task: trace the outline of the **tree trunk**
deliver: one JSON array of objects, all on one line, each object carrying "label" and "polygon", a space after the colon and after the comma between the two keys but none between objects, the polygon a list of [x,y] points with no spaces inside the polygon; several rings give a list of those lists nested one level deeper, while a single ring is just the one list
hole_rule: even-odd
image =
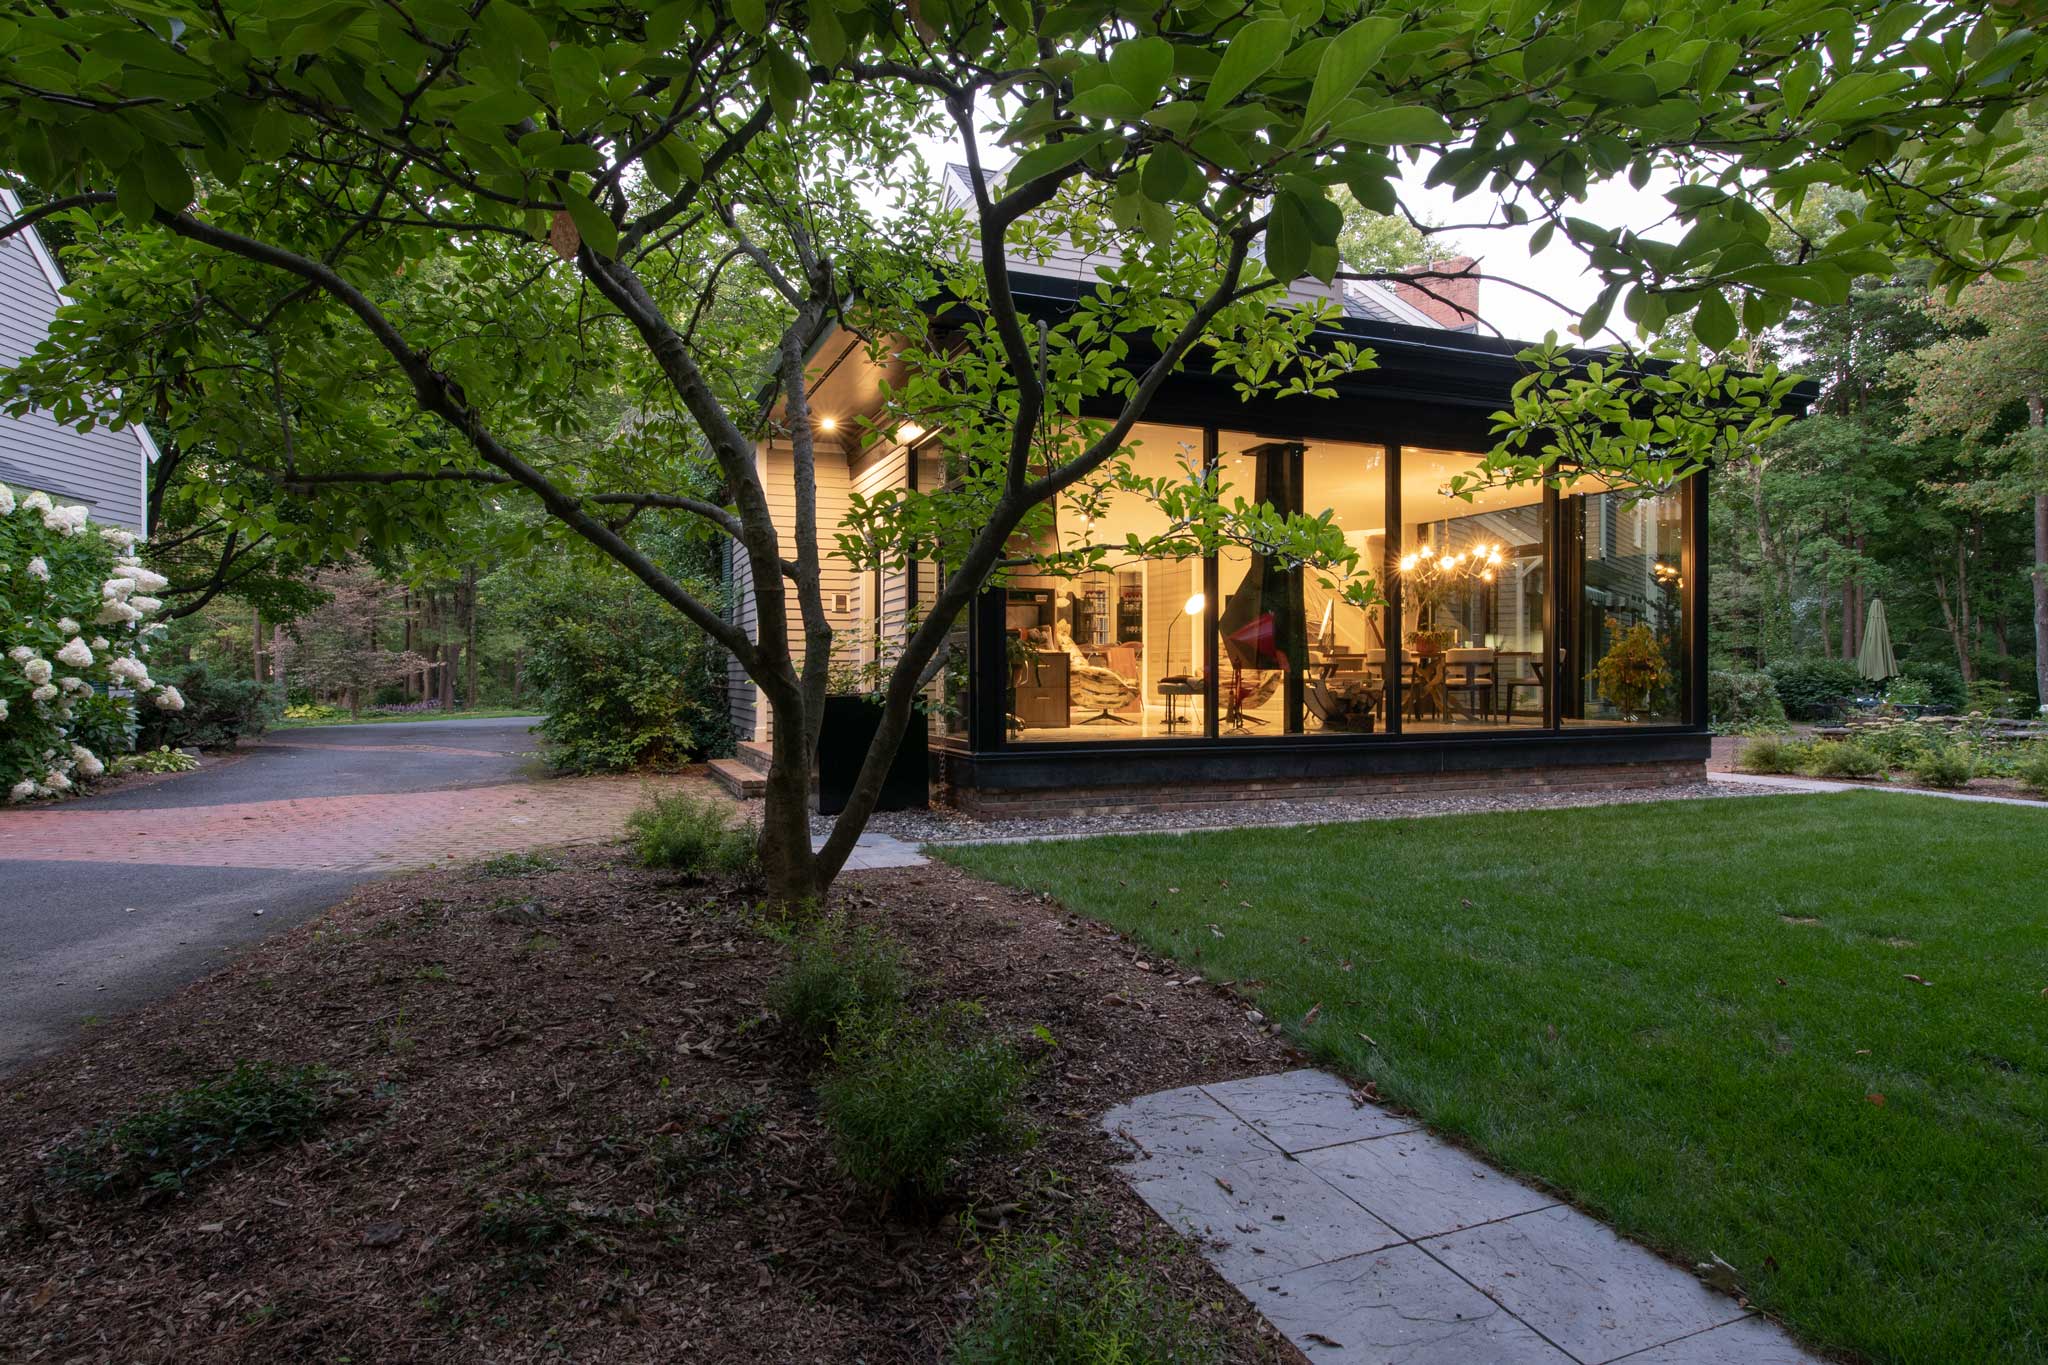
[{"label": "tree trunk", "polygon": [[465,705],[467,709],[475,709],[477,700],[476,615],[477,587],[477,571],[473,564],[466,569],[464,593],[465,621],[466,625],[465,658],[466,672]]},{"label": "tree trunk", "polygon": [[1854,637],[1856,614],[1854,580],[1845,579],[1842,585],[1841,657],[1845,660],[1853,660],[1856,656]]},{"label": "tree trunk", "polygon": [[252,607],[252,642],[251,659],[253,680],[259,684],[264,681],[262,661],[263,649],[261,616],[260,609]]},{"label": "tree trunk", "polygon": [[2033,501],[2034,523],[2034,563],[2032,571],[2037,697],[2039,706],[2048,710],[2048,403],[2039,392],[2027,397],[2029,422],[2034,431],[2036,492]]},{"label": "tree trunk", "polygon": [[806,729],[800,703],[783,706],[771,705],[771,758],[764,791],[763,818],[757,849],[769,894],[776,903],[793,907],[822,899],[827,887],[812,849],[809,821],[814,754],[805,740]]}]

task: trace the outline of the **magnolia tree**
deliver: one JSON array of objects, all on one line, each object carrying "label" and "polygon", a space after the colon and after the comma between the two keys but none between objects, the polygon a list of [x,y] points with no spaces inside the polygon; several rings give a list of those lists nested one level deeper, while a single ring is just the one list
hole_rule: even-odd
[{"label": "magnolia tree", "polygon": [[[61,214],[102,260],[145,261],[121,293],[79,273],[80,304],[116,326],[134,294],[133,348],[63,328],[16,394],[125,421],[176,408],[237,479],[251,468],[356,535],[430,535],[448,501],[518,493],[624,568],[729,651],[767,697],[774,741],[760,851],[778,896],[818,895],[845,861],[964,606],[1017,564],[1050,505],[1138,486],[1170,507],[1168,541],[1203,550],[1230,541],[1342,572],[1349,552],[1321,517],[1273,515],[1190,473],[1147,484],[1130,474],[1128,435],[1172,373],[1204,367],[1246,393],[1324,393],[1372,354],[1327,340],[1314,310],[1279,306],[1292,279],[1378,279],[1340,264],[1341,189],[1370,212],[1407,217],[1411,173],[1489,207],[1457,233],[1518,224],[1600,280],[1584,336],[1620,317],[1652,332],[1681,319],[1717,350],[1909,252],[1934,257],[1937,283],[1954,286],[2048,245],[2038,189],[2006,187],[2015,111],[2048,88],[2043,41],[2015,6],[1970,11],[1887,0],[1558,0],[1104,4],[741,0],[637,4],[599,0],[335,0],[315,6],[252,0],[85,0],[6,16],[11,69],[0,87],[0,156],[43,194],[21,223]],[[1608,477],[1667,484],[1773,429],[1787,382],[1682,358],[1669,365],[1547,348],[1533,352],[1485,478]],[[805,808],[835,641],[824,607],[822,556],[840,530],[862,563],[935,560],[946,576],[880,679],[883,720],[845,811],[814,855]],[[953,481],[860,504],[846,528],[820,525],[808,363],[837,328],[904,362],[876,428],[944,422]],[[642,551],[634,522],[655,508],[693,521],[751,580],[756,626],[746,632]],[[1009,261],[1051,251],[1063,236],[1117,257],[1068,313],[1033,324],[1015,298]],[[1670,219],[1647,233],[1593,221],[1574,210],[1591,186],[1615,178],[1669,185]],[[938,215],[913,153],[938,135],[970,169],[967,212]],[[778,533],[754,450],[769,435],[793,450],[794,537]],[[1848,190],[1858,207],[1809,226],[1795,212],[1808,194]],[[584,421],[596,392],[626,399],[635,420],[599,429]],[[245,439],[259,413],[276,439]]]},{"label": "magnolia tree", "polygon": [[168,581],[142,566],[135,554],[135,536],[121,529],[93,527],[85,506],[56,504],[40,491],[19,498],[0,484],[0,645],[7,661],[0,668],[0,780],[10,801],[62,796],[82,781],[101,776],[111,755],[97,753],[72,738],[73,715],[85,697],[121,688],[165,710],[179,710],[185,703],[175,687],[151,680],[145,662],[150,618],[163,604],[151,595]]}]

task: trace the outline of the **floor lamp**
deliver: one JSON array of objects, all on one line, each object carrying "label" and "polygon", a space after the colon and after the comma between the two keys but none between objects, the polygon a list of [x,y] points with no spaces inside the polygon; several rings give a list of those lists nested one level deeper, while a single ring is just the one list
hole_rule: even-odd
[{"label": "floor lamp", "polygon": [[[1170,732],[1180,721],[1176,708],[1178,697],[1193,694],[1192,676],[1171,674],[1172,635],[1183,616],[1198,620],[1206,605],[1205,595],[1198,591],[1188,597],[1169,626],[1166,637],[1166,667],[1169,671],[1160,678],[1160,690],[1167,703],[1167,728]],[[1169,685],[1178,690],[1167,692]],[[1190,652],[1192,657],[1192,623]]]}]

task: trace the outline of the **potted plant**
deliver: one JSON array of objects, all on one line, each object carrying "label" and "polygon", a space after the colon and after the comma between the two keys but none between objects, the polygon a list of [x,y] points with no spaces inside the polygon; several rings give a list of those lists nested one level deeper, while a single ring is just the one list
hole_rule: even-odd
[{"label": "potted plant", "polygon": [[1458,633],[1454,626],[1412,629],[1405,637],[1405,643],[1412,652],[1421,657],[1433,657],[1456,644]]},{"label": "potted plant", "polygon": [[[833,815],[844,809],[883,717],[881,685],[887,668],[879,651],[869,656],[876,661],[858,665],[835,665],[830,672],[817,749],[817,808],[820,814]],[[876,810],[924,809],[929,803],[929,769],[927,709],[921,697],[884,780]]]},{"label": "potted plant", "polygon": [[1608,628],[1614,642],[1595,667],[1598,694],[1617,708],[1625,721],[1633,722],[1648,705],[1651,698],[1669,684],[1672,674],[1666,655],[1664,643],[1646,624],[1640,623],[1624,629],[1616,618],[1608,617]]}]

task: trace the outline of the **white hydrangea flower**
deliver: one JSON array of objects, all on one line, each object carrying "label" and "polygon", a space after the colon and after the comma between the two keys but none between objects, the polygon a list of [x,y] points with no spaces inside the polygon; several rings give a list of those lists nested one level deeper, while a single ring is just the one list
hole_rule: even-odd
[{"label": "white hydrangea flower", "polygon": [[161,710],[172,711],[183,710],[185,703],[176,686],[166,684],[156,688],[154,695],[154,702]]},{"label": "white hydrangea flower", "polygon": [[90,685],[84,680],[74,675],[67,675],[57,680],[58,684],[65,692],[74,693],[90,690]]},{"label": "white hydrangea flower", "polygon": [[138,659],[131,656],[113,659],[109,665],[109,672],[117,678],[126,679],[137,684],[146,684],[148,677],[146,666]]},{"label": "white hydrangea flower", "polygon": [[142,613],[125,602],[109,600],[95,619],[97,624],[117,624],[142,620]]},{"label": "white hydrangea flower", "polygon": [[11,648],[8,652],[8,657],[16,663],[24,663],[36,653],[31,647],[24,645],[18,645]]},{"label": "white hydrangea flower", "polygon": [[105,636],[95,636],[90,643],[90,647],[95,651],[106,651],[109,647],[109,643]]},{"label": "white hydrangea flower", "polygon": [[105,766],[99,757],[83,746],[73,744],[72,753],[77,772],[88,778],[95,778],[105,773]]},{"label": "white hydrangea flower", "polygon": [[0,698],[0,721],[5,721],[8,717],[9,712],[7,702],[5,698]]},{"label": "white hydrangea flower", "polygon": [[129,598],[129,605],[136,610],[144,615],[151,614],[161,609],[163,605],[161,600],[151,596],[137,595]]},{"label": "white hydrangea flower", "polygon": [[62,792],[70,789],[72,784],[67,776],[63,772],[52,769],[43,779],[43,786],[52,792]]},{"label": "white hydrangea flower", "polygon": [[101,529],[100,534],[103,540],[115,546],[120,550],[125,551],[132,549],[136,539],[134,533],[118,528],[106,527]]},{"label": "white hydrangea flower", "polygon": [[39,491],[33,491],[21,500],[21,507],[26,510],[38,513],[48,511],[52,505],[50,498],[45,494]]},{"label": "white hydrangea flower", "polygon": [[91,667],[95,657],[83,640],[75,636],[56,653],[56,660],[72,668],[82,668]]},{"label": "white hydrangea flower", "polygon": [[45,559],[41,556],[35,556],[30,559],[26,567],[27,571],[30,576],[42,581],[48,581],[51,576]]},{"label": "white hydrangea flower", "polygon": [[16,508],[16,501],[11,489],[0,483],[0,516],[11,515]]},{"label": "white hydrangea flower", "polygon": [[134,579],[126,576],[116,576],[103,581],[101,592],[104,600],[125,600],[135,591],[137,586]]},{"label": "white hydrangea flower", "polygon": [[34,688],[31,694],[32,699],[38,702],[47,702],[59,696],[59,689],[55,684],[45,683]]},{"label": "white hydrangea flower", "polygon": [[82,505],[54,506],[42,513],[42,520],[45,528],[67,536],[76,535],[83,531],[89,519],[89,509]]},{"label": "white hydrangea flower", "polygon": [[75,635],[79,629],[79,623],[74,619],[67,616],[60,619],[57,624],[59,632],[66,635]]},{"label": "white hydrangea flower", "polygon": [[23,673],[31,684],[43,684],[49,682],[54,670],[50,661],[33,656],[22,664]]},{"label": "white hydrangea flower", "polygon": [[24,779],[9,789],[8,798],[10,802],[21,802],[32,798],[36,793],[36,783],[31,779]]},{"label": "white hydrangea flower", "polygon": [[153,593],[169,586],[169,579],[146,568],[136,566],[129,573],[140,590]]}]

